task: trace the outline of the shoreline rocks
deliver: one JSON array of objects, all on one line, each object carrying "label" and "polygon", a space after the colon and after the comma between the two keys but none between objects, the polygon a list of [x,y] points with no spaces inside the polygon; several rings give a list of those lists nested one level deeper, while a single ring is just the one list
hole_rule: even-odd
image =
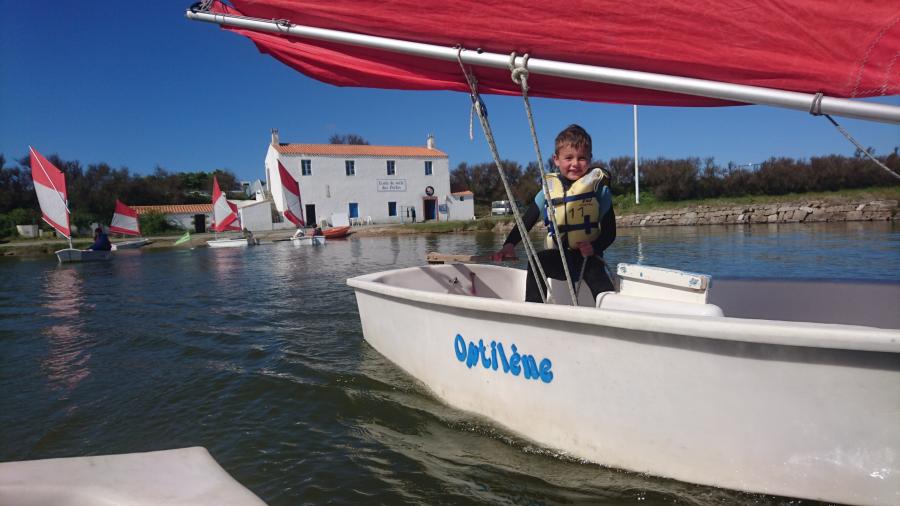
[{"label": "shoreline rocks", "polygon": [[806,201],[791,203],[754,204],[739,206],[702,206],[667,210],[641,214],[632,214],[617,216],[617,227],[679,226],[775,223],[808,223],[862,221],[897,221],[900,208],[897,200],[874,200],[876,201],[853,202]]}]

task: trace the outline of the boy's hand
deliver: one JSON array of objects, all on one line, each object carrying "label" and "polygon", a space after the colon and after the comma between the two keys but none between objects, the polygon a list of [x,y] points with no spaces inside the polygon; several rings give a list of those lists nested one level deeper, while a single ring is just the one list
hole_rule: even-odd
[{"label": "boy's hand", "polygon": [[492,255],[492,261],[502,261],[507,258],[515,258],[515,245],[509,243],[505,243],[501,249]]},{"label": "boy's hand", "polygon": [[591,243],[586,241],[583,241],[576,244],[583,257],[589,257],[594,255],[594,251],[593,247]]}]

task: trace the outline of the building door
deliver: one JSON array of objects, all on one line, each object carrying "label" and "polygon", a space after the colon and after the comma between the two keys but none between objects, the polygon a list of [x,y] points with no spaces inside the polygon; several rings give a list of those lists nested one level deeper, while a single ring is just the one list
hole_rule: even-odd
[{"label": "building door", "polygon": [[195,233],[206,233],[206,223],[205,225],[206,217],[204,214],[198,214],[194,216],[194,223]]},{"label": "building door", "polygon": [[305,206],[306,226],[315,226],[317,223],[316,219],[315,204],[306,204]]},{"label": "building door", "polygon": [[436,199],[423,199],[424,211],[424,220],[434,220],[437,218],[436,213]]},{"label": "building door", "polygon": [[359,218],[358,203],[351,202],[350,204],[349,202],[349,218]]}]

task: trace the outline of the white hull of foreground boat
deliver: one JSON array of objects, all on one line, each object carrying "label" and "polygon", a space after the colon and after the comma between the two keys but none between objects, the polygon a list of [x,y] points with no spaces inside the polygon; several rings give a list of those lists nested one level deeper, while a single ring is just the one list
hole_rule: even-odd
[{"label": "white hull of foreground boat", "polygon": [[77,506],[123,504],[135,506],[187,505],[232,506],[265,505],[261,500],[235,480],[201,446],[174,450],[116,455],[64,458],[29,461],[0,463],[0,504],[19,505],[54,505]]},{"label": "white hull of foreground boat", "polygon": [[83,250],[72,248],[66,248],[55,252],[56,255],[60,263],[73,263],[111,260],[112,256],[111,251]]},{"label": "white hull of foreground boat", "polygon": [[[693,316],[523,303],[525,271],[496,266],[455,264],[386,271],[347,280],[355,290],[365,339],[378,351],[421,382],[448,404],[486,417],[543,446],[602,465],[690,482],[751,492],[857,504],[900,505],[900,337],[895,316],[888,316],[882,327],[708,316]],[[897,308],[898,287],[875,287],[874,306]],[[742,298],[742,287],[734,307],[754,304]],[[651,301],[650,307],[663,307],[668,301]]]},{"label": "white hull of foreground boat", "polygon": [[293,245],[297,246],[314,245],[324,245],[326,242],[326,238],[323,236],[303,236],[297,237],[291,239]]},{"label": "white hull of foreground boat", "polygon": [[249,240],[244,238],[226,239],[218,239],[206,241],[207,245],[211,248],[227,248],[244,247],[248,247],[250,244]]},{"label": "white hull of foreground boat", "polygon": [[112,250],[115,251],[129,249],[135,249],[140,248],[150,243],[150,240],[145,238],[140,239],[115,243],[112,244]]}]

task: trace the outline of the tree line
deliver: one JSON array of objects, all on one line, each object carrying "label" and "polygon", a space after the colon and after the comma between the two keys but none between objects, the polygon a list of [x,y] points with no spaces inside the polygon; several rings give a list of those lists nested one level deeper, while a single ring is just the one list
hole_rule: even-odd
[{"label": "tree line", "polygon": [[[796,193],[897,185],[899,181],[858,152],[853,156],[830,155],[806,159],[772,158],[752,167],[716,164],[714,159],[693,157],[678,159],[659,158],[640,161],[640,186],[642,192],[650,192],[659,200],[673,201],[689,199]],[[82,165],[78,160],[64,160],[53,154],[47,159],[65,173],[73,224],[83,228],[94,222],[109,223],[117,198],[130,205],[188,204],[210,202],[213,176],[216,176],[224,192],[240,192],[236,176],[226,169],[207,172],[170,172],[159,166],[146,176],[131,173],[127,167],[115,169],[105,163]],[[31,175],[29,156],[10,162],[0,153],[0,237],[14,235],[14,225],[40,223],[39,209]],[[451,192],[468,190],[474,193],[476,206],[484,210],[492,201],[508,199],[493,162],[474,164],[463,162],[450,172]],[[506,160],[501,162],[515,198],[524,203],[528,202],[540,188],[540,171],[536,162],[523,166],[517,162]],[[632,194],[634,185],[633,158],[617,157],[594,163],[608,169],[611,175],[611,188],[614,194]],[[892,170],[900,174],[900,156],[896,147],[892,153],[877,158]],[[334,143],[365,143],[364,139],[351,134],[330,139]],[[243,193],[233,193],[230,197],[243,198]],[[548,159],[545,170],[553,166]]]},{"label": "tree line", "polygon": [[[711,158],[692,157],[679,159],[658,158],[640,161],[640,190],[653,194],[658,200],[673,201],[705,198],[734,197],[752,195],[775,195],[897,185],[900,181],[857,151],[854,156],[831,155],[801,159],[774,157],[753,166],[719,165]],[[452,192],[469,190],[475,194],[475,205],[483,208],[496,200],[506,200],[507,196],[493,161],[473,165],[463,162],[451,171],[450,178]],[[536,162],[532,162],[523,168],[518,162],[501,161],[515,198],[524,203],[530,200],[540,188],[540,171]],[[593,165],[607,168],[611,178],[610,187],[615,195],[634,193],[634,166],[632,157],[616,157],[605,161],[595,161]],[[895,173],[900,173],[900,156],[896,147],[891,154],[876,157]],[[552,164],[549,160],[544,166],[545,170],[551,170]]]}]

